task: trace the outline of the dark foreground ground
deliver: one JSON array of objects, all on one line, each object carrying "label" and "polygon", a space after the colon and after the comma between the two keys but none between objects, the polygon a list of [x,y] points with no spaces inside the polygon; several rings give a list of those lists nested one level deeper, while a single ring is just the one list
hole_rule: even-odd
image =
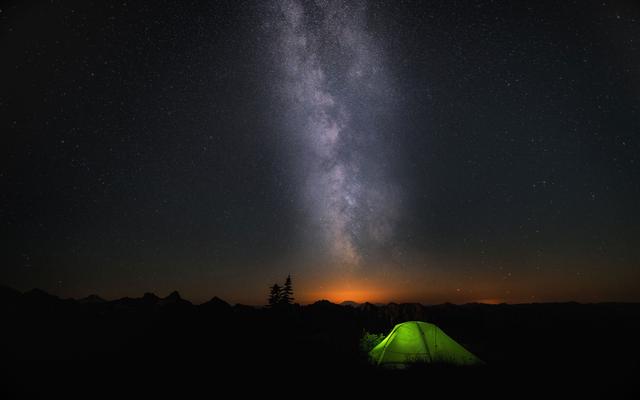
[{"label": "dark foreground ground", "polygon": [[[418,304],[342,306],[323,301],[310,305],[271,310],[238,305],[232,307],[217,298],[196,307],[175,293],[164,299],[148,294],[141,298],[106,301],[92,297],[81,300],[63,300],[37,290],[23,294],[7,288],[0,288],[0,325],[1,395],[8,394],[13,398],[41,397],[124,398],[228,398],[249,395],[267,398],[342,397],[354,394],[361,398],[415,394],[425,398],[435,394],[457,397],[464,395],[519,398],[540,395],[555,397],[559,395],[594,395],[608,398],[633,397],[639,393],[640,339],[640,304],[588,304],[566,303],[509,305],[484,305],[480,304],[423,306]],[[388,371],[371,367],[359,349],[359,340],[363,332],[388,333],[394,324],[408,320],[421,320],[436,323],[449,335],[486,362],[487,366],[476,368],[455,368],[440,366],[420,366],[406,371]]]}]

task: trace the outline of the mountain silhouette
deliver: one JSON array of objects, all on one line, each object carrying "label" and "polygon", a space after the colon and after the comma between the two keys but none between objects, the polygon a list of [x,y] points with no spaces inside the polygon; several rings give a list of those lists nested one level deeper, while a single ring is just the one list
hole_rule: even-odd
[{"label": "mountain silhouette", "polygon": [[222,312],[226,313],[231,311],[232,308],[230,304],[216,296],[215,296],[208,301],[199,305],[199,308],[205,310],[215,312]]},{"label": "mountain silhouette", "polygon": [[105,300],[99,296],[94,294],[93,294],[78,300],[79,303],[84,304],[102,304],[106,303],[106,300]]},{"label": "mountain silhouette", "polygon": [[192,306],[192,303],[186,300],[182,299],[178,291],[174,291],[166,297],[161,299],[156,303],[160,306]]}]

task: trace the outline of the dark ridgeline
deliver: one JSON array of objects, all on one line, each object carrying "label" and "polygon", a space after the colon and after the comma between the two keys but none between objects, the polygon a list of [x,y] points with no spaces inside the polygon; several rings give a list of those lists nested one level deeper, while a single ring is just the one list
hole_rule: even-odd
[{"label": "dark ridgeline", "polygon": [[[140,298],[126,298],[109,301],[94,295],[80,300],[61,299],[36,289],[23,293],[3,287],[0,294],[2,376],[5,381],[2,390],[23,393],[37,392],[44,395],[75,392],[91,397],[107,393],[117,395],[137,393],[144,395],[205,391],[215,398],[223,388],[236,388],[237,379],[249,385],[243,390],[264,390],[270,385],[276,387],[286,380],[320,390],[341,385],[342,389],[375,394],[380,390],[428,390],[432,393],[483,393],[501,391],[506,393],[545,392],[558,383],[571,394],[634,390],[640,350],[636,343],[640,333],[640,304],[611,303],[593,304],[562,303],[509,305],[447,304],[427,306],[415,303],[378,305],[364,304],[337,305],[324,300],[308,305],[292,304],[288,307],[255,307],[237,304],[233,306],[216,297],[203,304],[195,305],[183,299],[176,291],[163,299],[149,292]],[[434,322],[453,338],[486,362],[487,367],[467,369],[436,367],[415,368],[409,371],[382,371],[370,366],[358,346],[364,332],[387,334],[397,322],[420,320]]]}]

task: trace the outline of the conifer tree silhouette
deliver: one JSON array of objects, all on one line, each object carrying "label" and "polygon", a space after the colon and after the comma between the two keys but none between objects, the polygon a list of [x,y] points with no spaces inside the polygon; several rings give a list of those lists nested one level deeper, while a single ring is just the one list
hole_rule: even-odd
[{"label": "conifer tree silhouette", "polygon": [[270,293],[268,301],[269,302],[269,306],[274,306],[280,303],[282,299],[282,288],[276,283],[270,287]]},{"label": "conifer tree silhouette", "polygon": [[280,300],[280,303],[285,304],[292,304],[294,299],[293,294],[292,282],[290,274],[289,274],[286,279],[285,283],[282,289]]}]

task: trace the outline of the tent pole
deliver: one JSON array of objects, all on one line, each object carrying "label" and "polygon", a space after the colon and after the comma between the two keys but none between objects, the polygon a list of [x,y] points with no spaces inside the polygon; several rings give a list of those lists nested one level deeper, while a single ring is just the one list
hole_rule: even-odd
[{"label": "tent pole", "polygon": [[378,365],[380,365],[384,357],[388,346],[393,336],[393,335],[397,328],[397,325],[396,325],[390,334],[387,336],[385,345],[381,354],[378,360],[377,366]]},{"label": "tent pole", "polygon": [[429,348],[426,336],[419,323],[417,322],[415,322],[416,326],[418,330],[421,334],[423,341],[424,347],[429,359],[429,362],[433,362],[433,359],[431,354]]}]

